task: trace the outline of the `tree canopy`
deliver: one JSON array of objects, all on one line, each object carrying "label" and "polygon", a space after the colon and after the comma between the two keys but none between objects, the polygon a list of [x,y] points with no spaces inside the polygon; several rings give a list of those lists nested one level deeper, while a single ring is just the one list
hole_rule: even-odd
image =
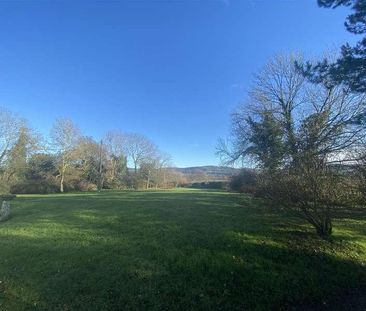
[{"label": "tree canopy", "polygon": [[312,82],[319,83],[323,83],[330,87],[334,85],[343,84],[355,91],[362,92],[366,92],[366,0],[318,0],[318,6],[325,8],[330,8],[334,9],[343,6],[350,7],[352,13],[348,15],[345,24],[346,29],[351,33],[362,37],[353,47],[348,43],[344,44],[341,48],[340,56],[333,62],[325,58],[314,65],[310,61],[304,64],[298,63],[298,67],[305,76],[309,78]]}]

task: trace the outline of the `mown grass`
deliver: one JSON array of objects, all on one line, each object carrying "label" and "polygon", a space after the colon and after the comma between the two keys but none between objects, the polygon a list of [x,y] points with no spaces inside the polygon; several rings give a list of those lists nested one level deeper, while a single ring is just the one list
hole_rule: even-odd
[{"label": "mown grass", "polygon": [[361,310],[365,307],[366,217],[362,211],[346,214],[344,219],[336,221],[334,238],[330,241],[319,240],[307,224],[282,212],[272,210],[259,202],[238,194],[210,191],[186,190],[168,191],[134,191],[55,195],[37,195],[21,196],[12,202],[13,212],[11,220],[0,224],[0,310],[210,310],[236,310],[303,309]]}]

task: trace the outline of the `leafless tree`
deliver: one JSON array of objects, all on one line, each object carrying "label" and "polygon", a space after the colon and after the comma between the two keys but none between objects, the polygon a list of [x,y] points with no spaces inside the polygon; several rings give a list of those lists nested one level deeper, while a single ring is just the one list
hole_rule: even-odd
[{"label": "leafless tree", "polygon": [[186,184],[188,182],[187,177],[186,175],[172,168],[167,168],[165,171],[165,175],[166,187],[177,187],[180,185]]},{"label": "leafless tree", "polygon": [[60,188],[60,192],[64,192],[64,186],[65,176],[68,169],[75,160],[77,153],[76,147],[77,147],[79,140],[81,136],[81,131],[70,119],[62,118],[61,119],[57,119],[51,131],[51,135],[52,145],[55,150],[58,154],[59,158],[59,165]]},{"label": "leafless tree", "polygon": [[262,115],[264,111],[271,111],[282,125],[286,137],[289,150],[293,158],[296,158],[298,151],[295,134],[297,122],[296,117],[301,107],[305,102],[304,98],[305,88],[304,89],[305,79],[294,66],[295,61],[301,59],[300,54],[290,54],[288,55],[278,55],[268,61],[264,67],[254,78],[253,87],[250,93],[250,108],[254,114]]},{"label": "leafless tree", "polygon": [[103,143],[107,151],[109,165],[108,176],[113,182],[116,177],[117,168],[120,158],[126,156],[125,152],[126,152],[127,145],[126,140],[127,142],[126,136],[122,132],[118,131],[108,131],[103,139]]},{"label": "leafless tree", "polygon": [[92,137],[81,137],[76,147],[73,155],[78,164],[77,166],[80,168],[82,177],[89,183],[92,183],[89,186],[95,185],[99,191],[102,189],[104,184],[108,159],[108,154],[106,146],[103,143],[103,141],[99,142],[95,141]]},{"label": "leafless tree", "polygon": [[130,133],[125,135],[125,142],[124,147],[125,153],[133,163],[134,171],[137,175],[137,170],[139,166],[145,162],[149,162],[150,159],[154,158],[156,151],[156,147],[153,142],[146,137],[140,134],[134,133]]},{"label": "leafless tree", "polygon": [[159,151],[157,154],[155,164],[156,162],[155,172],[156,188],[160,187],[164,188],[167,187],[167,174],[168,168],[172,166],[172,159],[170,155],[164,152]]},{"label": "leafless tree", "polygon": [[[265,163],[258,163],[268,154],[281,155],[280,161],[276,165],[276,172],[272,171],[268,191],[273,196],[277,196],[281,202],[299,209],[303,216],[316,228],[319,235],[329,235],[332,229],[331,222],[331,209],[342,202],[331,198],[341,198],[339,190],[348,191],[344,182],[332,167],[335,163],[352,162],[355,153],[350,151],[358,148],[366,132],[366,128],[364,123],[366,98],[365,94],[355,94],[347,87],[340,85],[330,87],[324,84],[311,84],[296,70],[295,61],[302,62],[297,55],[276,56],[255,76],[252,89],[249,93],[249,98],[246,105],[233,114],[232,125],[232,137],[226,145],[223,141],[219,146],[219,153],[230,163],[248,158],[256,161],[267,174],[270,170],[265,170],[273,158]],[[332,189],[337,189],[336,196]]]},{"label": "leafless tree", "polygon": [[25,122],[5,108],[0,108],[0,165],[3,165],[6,158],[10,150],[13,146],[17,140],[20,130],[24,125]]}]

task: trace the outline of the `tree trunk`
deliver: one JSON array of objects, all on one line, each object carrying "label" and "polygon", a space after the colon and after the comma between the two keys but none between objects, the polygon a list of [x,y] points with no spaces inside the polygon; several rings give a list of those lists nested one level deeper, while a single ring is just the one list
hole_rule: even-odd
[{"label": "tree trunk", "polygon": [[332,233],[332,223],[330,218],[327,214],[322,221],[316,227],[316,231],[319,237],[325,238],[329,237]]},{"label": "tree trunk", "polygon": [[111,180],[114,181],[116,173],[115,174],[116,168],[117,165],[115,160],[111,159],[111,168],[112,166],[111,173]]},{"label": "tree trunk", "polygon": [[64,191],[64,181],[66,166],[65,167],[65,162],[66,161],[62,160],[62,166],[60,174],[61,175],[60,186],[60,192],[63,193]]},{"label": "tree trunk", "polygon": [[149,189],[150,179],[150,169],[148,172],[147,180],[146,189]]},{"label": "tree trunk", "polygon": [[60,188],[60,192],[63,193],[64,191],[64,174],[61,174]]},{"label": "tree trunk", "polygon": [[327,224],[325,225],[317,226],[316,231],[318,235],[319,236],[324,238],[329,237],[332,233],[332,226],[331,224]]}]

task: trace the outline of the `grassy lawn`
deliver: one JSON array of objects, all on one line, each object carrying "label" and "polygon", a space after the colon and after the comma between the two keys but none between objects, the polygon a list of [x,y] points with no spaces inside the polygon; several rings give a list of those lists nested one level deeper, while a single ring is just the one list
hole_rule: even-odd
[{"label": "grassy lawn", "polygon": [[334,241],[320,241],[306,223],[277,211],[272,211],[258,202],[238,194],[195,190],[175,190],[171,191],[134,191],[55,195],[38,195],[20,196],[12,202],[13,210],[12,219],[0,225],[0,310],[221,310],[316,309],[347,310],[365,307],[366,261],[366,214],[361,212],[346,215],[346,219],[335,221]]}]

